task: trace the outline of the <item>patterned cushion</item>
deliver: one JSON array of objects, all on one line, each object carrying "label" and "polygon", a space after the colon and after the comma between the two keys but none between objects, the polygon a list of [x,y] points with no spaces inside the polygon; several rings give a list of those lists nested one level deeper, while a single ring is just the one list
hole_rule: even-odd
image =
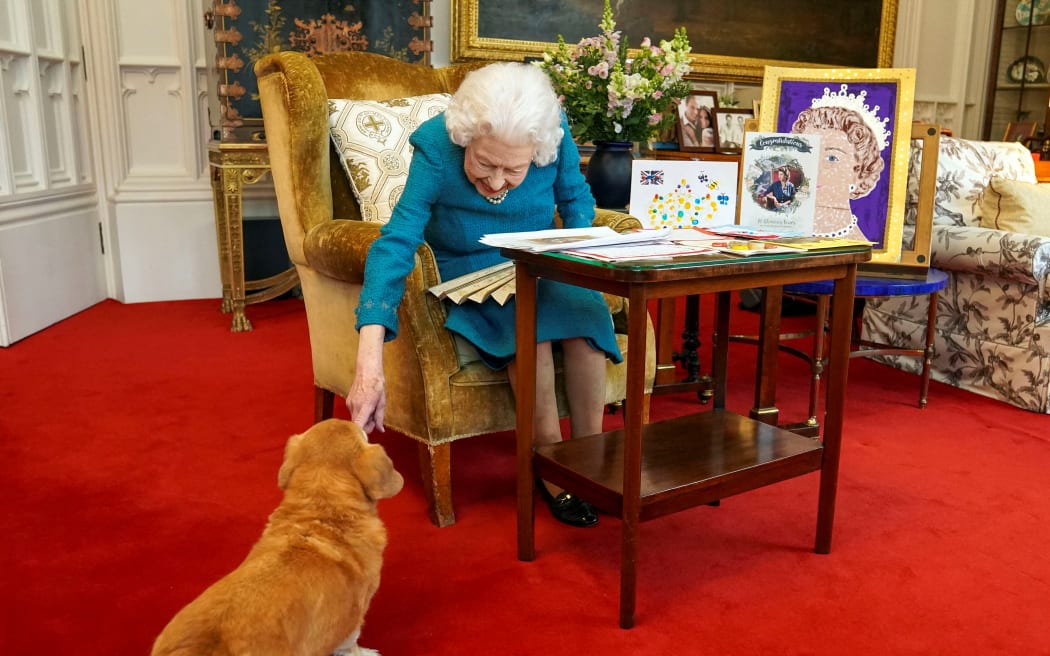
[{"label": "patterned cushion", "polygon": [[408,141],[410,134],[424,121],[444,111],[451,98],[450,94],[431,94],[415,97],[378,101],[331,99],[329,120],[330,134],[360,206],[362,218],[367,221],[384,223],[389,220],[393,209],[401,195],[408,173],[412,149]]},{"label": "patterned cushion", "polygon": [[1050,237],[1050,185],[1035,184],[996,177],[992,177],[979,203],[981,227],[1017,233]]},{"label": "patterned cushion", "polygon": [[[979,226],[981,222],[978,202],[992,176],[1032,183],[1036,182],[1033,160],[1029,151],[1021,143],[1005,142],[982,142],[942,136],[940,143],[934,223],[940,225]],[[911,175],[918,176],[914,168]]]}]

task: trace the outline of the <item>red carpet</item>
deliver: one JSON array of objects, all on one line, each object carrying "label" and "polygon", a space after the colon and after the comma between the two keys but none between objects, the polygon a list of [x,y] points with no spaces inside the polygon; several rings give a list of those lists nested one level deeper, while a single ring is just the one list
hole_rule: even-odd
[{"label": "red carpet", "polygon": [[[512,437],[508,434],[465,440],[452,448],[458,524],[440,531],[426,521],[413,443],[393,433],[378,437],[407,478],[404,492],[380,506],[390,534],[382,584],[367,618],[362,643],[388,656],[461,654],[836,654],[1050,654],[1050,519],[1048,418],[933,383],[927,409],[916,409],[917,378],[870,362],[853,361],[833,550],[826,557],[813,554],[817,477],[808,476],[642,525],[637,627],[627,632],[617,627],[620,523],[608,516],[592,531],[562,527],[541,507],[537,516],[537,559],[529,564],[516,561]],[[280,498],[275,479],[286,437],[310,424],[312,393],[305,319],[298,300],[250,306],[255,332],[232,335],[216,300],[126,306],[109,300],[0,352],[0,444],[4,493],[1,654],[139,655],[147,653],[156,634],[179,608],[241,561]],[[780,404],[785,419],[802,417],[807,386],[802,362],[783,356]],[[733,345],[730,406],[747,409],[754,348]],[[654,418],[674,416],[700,408],[689,394],[653,398]],[[745,327],[756,315],[737,311],[734,325]]]}]

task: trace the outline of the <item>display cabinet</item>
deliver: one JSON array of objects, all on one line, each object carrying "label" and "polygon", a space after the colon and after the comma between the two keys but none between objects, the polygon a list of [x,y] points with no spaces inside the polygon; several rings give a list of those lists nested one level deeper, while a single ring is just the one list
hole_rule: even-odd
[{"label": "display cabinet", "polygon": [[[998,0],[989,71],[988,87],[982,138],[999,141],[1005,138],[1011,123],[1034,122],[1035,134],[1045,133],[1050,93],[1046,66],[1050,59],[1050,0]],[[1011,131],[1011,139],[1028,135],[1023,131]]]}]

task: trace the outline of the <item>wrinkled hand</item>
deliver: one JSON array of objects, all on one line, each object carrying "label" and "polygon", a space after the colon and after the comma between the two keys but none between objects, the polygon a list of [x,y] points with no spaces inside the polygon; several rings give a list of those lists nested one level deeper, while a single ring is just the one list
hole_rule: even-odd
[{"label": "wrinkled hand", "polygon": [[381,368],[378,372],[366,372],[359,368],[346,400],[347,407],[353,422],[359,425],[366,434],[376,429],[384,433],[383,422],[386,402],[385,381]]},{"label": "wrinkled hand", "polygon": [[384,433],[383,421],[386,403],[385,378],[383,371],[382,351],[385,333],[385,328],[380,325],[366,325],[361,327],[359,341],[355,377],[346,399],[346,404],[353,422],[360,426],[366,434],[376,429]]}]

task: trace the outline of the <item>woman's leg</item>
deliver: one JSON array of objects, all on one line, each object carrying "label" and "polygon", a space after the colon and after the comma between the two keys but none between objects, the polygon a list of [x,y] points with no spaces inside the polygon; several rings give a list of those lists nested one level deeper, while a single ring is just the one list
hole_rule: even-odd
[{"label": "woman's leg", "polygon": [[[562,437],[555,392],[555,376],[551,346],[551,342],[541,342],[537,344],[536,357],[536,399],[534,419],[535,424],[534,445],[548,444],[561,441]],[[508,375],[515,397],[518,393],[516,361],[512,361],[508,367]]]},{"label": "woman's leg", "polygon": [[600,433],[603,427],[604,401],[606,381],[605,353],[595,349],[583,338],[567,339],[561,342],[564,360],[564,374],[566,394],[569,406],[571,433],[573,437],[585,436]]},{"label": "woman's leg", "polygon": [[[535,425],[534,445],[539,445],[560,442],[562,437],[555,390],[555,378],[553,360],[550,342],[537,343]],[[567,391],[570,401],[571,422],[573,435],[593,434],[600,431],[603,406],[604,376],[604,354],[599,352],[599,362],[601,366],[600,385],[595,385],[594,371],[582,371],[566,376]],[[583,527],[595,525],[599,520],[592,506],[574,496],[563,494],[564,490],[539,480],[552,513],[558,520],[571,525]],[[593,370],[592,358],[581,349],[593,352],[583,339],[570,341],[582,343],[582,349],[578,345],[563,346],[565,353],[565,368],[567,372],[576,368]],[[512,387],[517,396],[517,370],[514,362],[507,368]],[[597,404],[597,429],[594,415],[589,406]],[[579,408],[580,419],[573,408]]]}]

